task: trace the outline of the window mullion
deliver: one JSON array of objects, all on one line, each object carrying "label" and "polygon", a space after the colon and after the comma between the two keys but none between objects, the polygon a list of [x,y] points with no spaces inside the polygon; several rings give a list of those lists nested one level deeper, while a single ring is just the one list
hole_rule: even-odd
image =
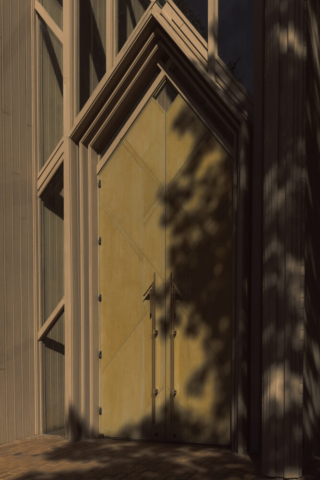
[{"label": "window mullion", "polygon": [[47,12],[41,4],[36,0],[35,3],[35,9],[39,15],[42,19],[48,26],[56,36],[63,45],[63,33],[62,31]]},{"label": "window mullion", "polygon": [[115,36],[116,34],[115,15],[116,0],[106,0],[106,70],[109,74],[112,68],[114,62],[115,52]]}]

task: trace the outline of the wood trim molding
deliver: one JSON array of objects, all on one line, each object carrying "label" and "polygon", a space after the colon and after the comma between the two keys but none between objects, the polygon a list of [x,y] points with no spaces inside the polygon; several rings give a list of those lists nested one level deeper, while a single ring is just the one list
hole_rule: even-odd
[{"label": "wood trim molding", "polygon": [[110,156],[120,142],[122,138],[133,123],[146,104],[153,94],[156,89],[161,83],[165,77],[165,74],[161,71],[146,93],[125,124],[118,133],[116,137],[112,143],[98,163],[97,166],[97,175],[108,160]]},{"label": "wood trim molding", "polygon": [[64,296],[43,325],[38,332],[38,342],[43,341],[59,319],[61,315],[64,311],[65,301]]},{"label": "wood trim molding", "polygon": [[[167,38],[163,37],[163,40],[168,41],[168,44],[164,44],[161,39],[155,46],[138,72],[131,70],[128,72],[123,82],[120,83],[103,106],[98,115],[90,125],[87,131],[81,141],[86,145],[90,145],[98,152],[102,149],[107,134],[117,127],[117,118],[123,119],[123,112],[121,113],[119,109],[119,104],[125,106],[123,108],[128,110],[134,99],[138,96],[142,86],[148,79],[152,77],[151,70],[159,71],[159,65],[166,63],[160,59],[171,61],[171,66],[183,66],[184,74],[193,84],[196,89],[200,88],[202,93],[206,98],[206,102],[210,100],[214,112],[219,113],[224,123],[236,131],[243,118],[248,118],[249,114],[246,109],[240,110],[231,102],[229,97],[224,94],[207,75],[200,87],[198,75],[199,70],[194,71],[194,68],[186,61],[178,56],[178,52]],[[155,37],[153,36],[148,45],[150,48],[154,43]],[[174,77],[174,74],[165,66],[167,72]],[[162,36],[162,32],[154,32],[158,35]],[[144,57],[139,57],[139,66],[141,61]],[[128,83],[126,90],[123,90]],[[136,62],[135,69],[138,65]],[[95,134],[94,138],[91,137]]]},{"label": "wood trim molding", "polygon": [[89,348],[90,350],[89,334],[90,330],[89,319],[89,287],[90,283],[89,278],[89,220],[90,216],[89,212],[88,191],[88,175],[89,171],[88,156],[88,150],[83,144],[79,144],[79,230],[80,234],[79,238],[80,260],[80,322],[81,326],[80,341],[80,412],[83,428],[88,436],[89,431],[90,415],[90,391],[89,387],[90,381]]},{"label": "wood trim molding", "polygon": [[252,97],[238,79],[236,79],[230,70],[220,57],[217,56],[215,62],[215,78],[217,83],[223,91],[228,92],[228,95],[232,98],[233,102],[239,102],[243,104],[248,111],[253,111],[253,99]]},{"label": "wood trim molding", "polygon": [[[191,96],[184,92],[184,88],[182,83],[177,79],[174,73],[170,71],[170,67],[168,68],[165,66],[161,66],[161,70],[163,70],[166,76],[172,83],[180,94],[184,99],[190,106],[201,120],[208,128],[211,133],[217,138],[219,142],[230,156],[234,157],[235,152],[234,137],[236,134],[238,126],[237,124],[230,126],[230,131],[232,138],[232,142],[228,142],[219,131],[214,124],[211,118],[202,111],[201,105],[197,105],[195,101],[194,102],[191,94]],[[201,95],[201,89],[197,83],[192,81],[189,77],[189,82],[193,90],[198,96]],[[226,119],[217,112],[217,116],[222,123],[226,124]],[[181,69],[183,76],[188,77],[187,72]],[[212,111],[215,110],[213,103],[212,106]]]},{"label": "wood trim molding", "polygon": [[43,6],[36,0],[35,3],[34,7],[37,12],[42,19],[48,26],[59,40],[63,45],[63,41],[64,37],[62,31],[47,12]]},{"label": "wood trim molding", "polygon": [[41,196],[44,190],[59,167],[63,161],[64,149],[64,141],[63,138],[40,172],[38,176],[37,185],[37,193],[38,197]]},{"label": "wood trim molding", "polygon": [[64,226],[64,273],[65,295],[65,401],[66,423],[66,436],[71,440],[75,440],[79,438],[80,432],[80,397],[79,382],[80,348],[79,350],[81,326],[79,321],[80,313],[80,278],[79,259],[80,255],[79,238],[79,175],[78,148],[70,139],[66,139],[66,144],[64,164],[64,202],[65,207]]},{"label": "wood trim molding", "polygon": [[123,94],[124,89],[127,89],[132,82],[132,78],[138,77],[138,73],[142,71],[142,66],[146,64],[145,55],[147,55],[147,59],[155,65],[157,62],[159,55],[159,50],[155,42],[155,36],[152,34],[138,55],[116,85],[115,89],[111,93],[109,97],[105,102],[99,112],[95,117],[93,121],[81,139],[81,142],[87,145],[89,143],[100,127],[102,123],[114,108],[116,104],[119,100],[119,96]]},{"label": "wood trim molding", "polygon": [[[145,61],[156,44],[159,48],[159,56],[158,61],[169,52],[176,52],[174,61],[188,63],[188,70],[194,69],[214,95],[214,93],[232,109],[232,104],[239,113],[249,117],[253,112],[253,105],[251,97],[232,75],[220,68],[220,75],[221,79],[218,86],[207,73],[207,60],[200,62],[195,53],[187,43],[183,42],[179,36],[175,33],[161,14],[161,10],[155,3],[148,15],[133,33],[131,40],[118,56],[117,61],[110,71],[104,77],[84,107],[78,115],[68,136],[78,143],[81,139],[87,146],[90,142],[92,137],[92,130],[96,134],[107,115],[108,106],[112,101],[116,101],[115,96],[121,96],[136,73],[140,65]],[[160,42],[165,48],[160,47]],[[100,122],[100,126],[95,125]]]},{"label": "wood trim molding", "polygon": [[196,30],[175,5],[170,3],[167,1],[162,10],[156,4],[152,13],[159,24],[179,47],[180,47],[182,51],[190,51],[192,55],[202,66],[206,72],[208,68],[207,65],[208,54],[207,43]]},{"label": "wood trim molding", "polygon": [[[167,5],[171,8],[173,15],[171,13],[171,19],[181,31],[183,35],[187,37],[188,41],[190,41],[192,36],[196,38],[197,42],[190,42],[192,43],[196,43],[200,44],[203,48],[202,49],[198,47],[199,53],[201,49],[202,52],[207,51],[207,42],[197,30],[174,2],[173,0],[166,0],[166,4],[162,10],[161,8],[161,13],[165,13],[166,17]],[[217,4],[217,0],[212,1],[208,3],[208,9],[210,4]],[[207,57],[206,53],[201,53],[205,59]],[[175,17],[179,17],[178,21]],[[158,4],[157,7],[159,9]]]},{"label": "wood trim molding", "polygon": [[[117,123],[121,122],[126,111],[130,111],[130,107],[138,96],[142,86],[146,85],[151,77],[152,79],[152,71],[157,69],[158,48],[156,46],[151,53],[149,57],[153,58],[152,64],[147,61],[143,64],[140,70],[134,78],[120,99],[104,122],[95,136],[89,144],[98,152],[103,148],[107,135],[111,133]],[[128,106],[128,99],[130,103]]]},{"label": "wood trim molding", "polygon": [[252,155],[252,133],[250,123],[245,119],[240,126],[238,133],[236,152],[237,152],[237,165],[235,169],[234,192],[235,232],[234,263],[234,297],[233,352],[234,356],[233,371],[232,444],[233,450],[240,454],[248,454],[248,362],[249,358],[248,343],[249,329],[250,251],[250,199],[251,195],[250,186],[250,167]]},{"label": "wood trim molding", "polygon": [[99,269],[98,256],[98,244],[97,240],[98,234],[98,202],[97,171],[98,156],[96,152],[89,146],[88,153],[88,190],[89,232],[88,244],[89,248],[89,343],[89,354],[90,376],[89,384],[90,398],[90,436],[96,436],[99,432],[99,381],[100,377],[99,368],[99,358],[98,354],[99,348],[99,304],[98,300],[99,288],[98,273]]}]

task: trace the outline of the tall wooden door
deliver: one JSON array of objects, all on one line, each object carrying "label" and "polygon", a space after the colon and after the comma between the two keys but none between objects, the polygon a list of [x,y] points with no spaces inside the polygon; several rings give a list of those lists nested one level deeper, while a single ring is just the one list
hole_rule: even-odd
[{"label": "tall wooden door", "polygon": [[129,130],[100,173],[101,185],[99,202],[100,258],[100,341],[102,356],[100,363],[100,393],[102,412],[100,419],[100,432],[107,436],[185,441],[227,445],[230,441],[232,279],[232,162],[220,145],[182,97],[167,84],[157,97],[151,99]]}]

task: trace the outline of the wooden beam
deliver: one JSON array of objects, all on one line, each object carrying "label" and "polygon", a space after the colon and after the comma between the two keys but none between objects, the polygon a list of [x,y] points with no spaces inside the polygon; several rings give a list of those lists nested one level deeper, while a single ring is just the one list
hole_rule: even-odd
[{"label": "wooden beam", "polygon": [[43,20],[53,32],[62,44],[63,44],[63,33],[61,29],[60,29],[51,17],[40,3],[36,0],[35,3],[35,9],[40,16]]},{"label": "wooden beam", "polygon": [[65,302],[64,296],[49,317],[43,325],[38,332],[38,341],[39,341],[43,340],[53,327],[60,317],[64,310]]}]

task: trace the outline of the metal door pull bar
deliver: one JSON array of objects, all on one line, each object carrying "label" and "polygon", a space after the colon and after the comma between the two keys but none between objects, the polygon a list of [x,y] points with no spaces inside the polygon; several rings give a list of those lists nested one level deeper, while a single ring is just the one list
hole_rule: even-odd
[{"label": "metal door pull bar", "polygon": [[182,300],[183,297],[181,293],[174,283],[173,280],[173,275],[171,271],[170,278],[170,291],[171,295],[170,302],[170,319],[171,325],[170,323],[171,335],[171,345],[170,378],[170,386],[171,396],[170,394],[171,400],[171,421],[173,424],[174,416],[174,398],[178,392],[174,387],[174,341],[177,334],[175,327],[174,322],[176,318],[176,300]]},{"label": "metal door pull bar", "polygon": [[152,394],[151,392],[152,400],[152,422],[155,423],[155,398],[158,393],[158,389],[155,388],[155,382],[156,354],[155,350],[156,346],[155,341],[158,334],[158,330],[156,328],[156,301],[155,297],[156,289],[156,275],[154,272],[154,280],[146,291],[143,296],[144,297],[143,302],[149,299],[150,303],[150,317],[152,320],[152,333],[151,337],[152,341]]}]

